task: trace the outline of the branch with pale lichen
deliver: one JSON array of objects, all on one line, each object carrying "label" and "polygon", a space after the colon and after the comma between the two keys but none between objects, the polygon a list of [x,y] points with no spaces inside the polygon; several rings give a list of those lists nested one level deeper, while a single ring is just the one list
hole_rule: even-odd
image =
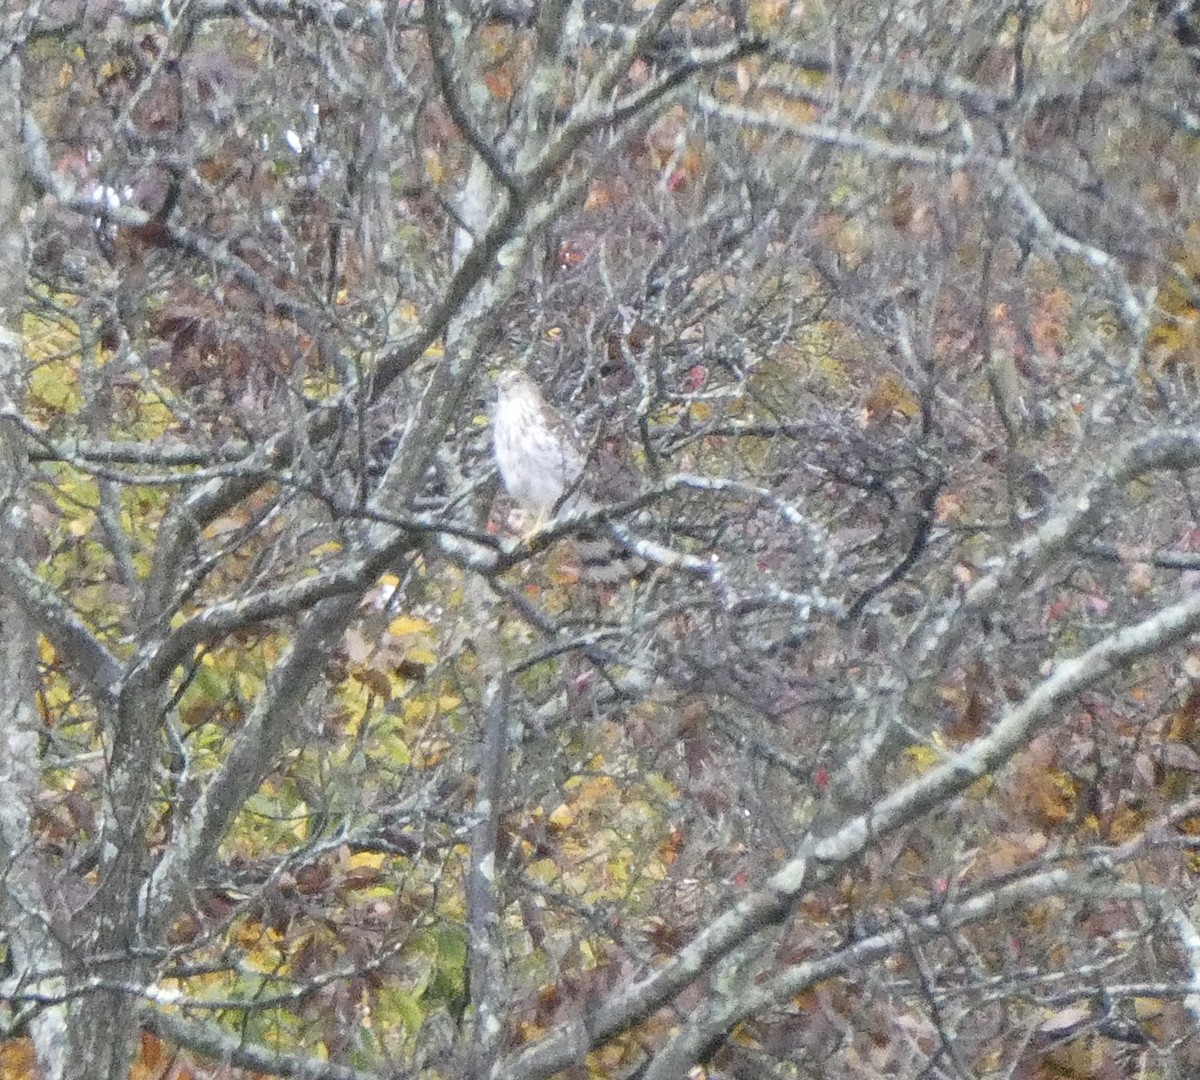
[{"label": "branch with pale lichen", "polygon": [[1200,628],[1200,594],[1195,594],[1149,618],[1107,637],[1075,659],[1064,661],[1020,703],[1003,716],[991,731],[922,776],[875,802],[867,811],[852,818],[827,837],[809,839],[763,888],[750,894],[712,922],[664,966],[620,992],[591,1012],[584,1044],[579,1031],[565,1030],[551,1035],[507,1064],[503,1075],[518,1080],[541,1080],[566,1067],[582,1052],[604,1042],[646,1018],[752,935],[787,918],[801,896],[828,880],[869,847],[906,824],[911,824],[1007,762],[1068,702],[1085,689],[1134,660],[1157,651]]}]

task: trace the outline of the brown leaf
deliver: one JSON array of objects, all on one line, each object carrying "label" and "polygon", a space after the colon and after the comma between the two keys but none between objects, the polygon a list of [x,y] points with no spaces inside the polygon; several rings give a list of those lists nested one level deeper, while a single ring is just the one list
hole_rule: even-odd
[{"label": "brown leaf", "polygon": [[366,666],[355,668],[352,674],[353,678],[386,702],[391,700],[391,685],[386,675],[376,669]]},{"label": "brown leaf", "polygon": [[1192,743],[1197,740],[1197,724],[1200,719],[1200,686],[1192,688],[1179,708],[1173,715],[1165,733],[1165,738],[1173,742]]},{"label": "brown leaf", "polygon": [[905,388],[896,376],[888,373],[876,383],[865,403],[865,408],[868,422],[875,421],[885,421],[894,417],[910,419],[920,415],[920,404],[911,392]]}]

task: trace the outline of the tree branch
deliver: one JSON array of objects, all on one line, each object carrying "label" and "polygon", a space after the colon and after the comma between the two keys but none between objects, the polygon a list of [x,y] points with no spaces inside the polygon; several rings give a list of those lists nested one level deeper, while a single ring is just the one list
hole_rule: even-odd
[{"label": "tree branch", "polygon": [[357,597],[341,597],[322,601],[301,624],[287,653],[278,661],[257,701],[242,725],[225,760],[200,795],[187,818],[169,842],[144,891],[141,910],[156,934],[164,932],[207,866],[235,816],[259,784],[281,747],[289,742],[289,729],[293,726],[312,687],[322,675],[330,653],[357,607]]},{"label": "tree branch", "polygon": [[338,596],[359,595],[413,543],[412,534],[402,530],[366,557],[344,567],[249,595],[239,599],[209,606],[186,620],[169,635],[147,662],[152,679],[163,680],[201,644],[211,644],[241,628],[284,615],[302,612],[323,600]]},{"label": "tree branch", "polygon": [[478,788],[476,794],[466,890],[468,931],[470,944],[470,991],[474,1012],[475,1035],[470,1074],[480,1080],[488,1076],[498,1055],[505,1028],[504,938],[500,922],[501,904],[497,852],[500,818],[503,811],[508,760],[508,676],[499,648],[499,635],[487,624],[496,620],[496,606],[483,581],[476,579],[472,586],[472,609],[481,622],[476,639],[483,684],[482,710],[484,729],[477,753]]},{"label": "tree branch", "polygon": [[574,1028],[555,1033],[503,1065],[503,1075],[510,1080],[540,1080],[566,1067],[581,1053],[604,1042],[647,1017],[752,935],[787,918],[799,897],[829,879],[870,846],[906,824],[910,824],[1008,761],[1058,710],[1080,692],[1131,661],[1165,647],[1200,627],[1200,593],[1105,638],[1076,659],[1064,661],[1020,704],[1003,716],[990,734],[968,745],[941,765],[880,800],[827,837],[809,839],[767,884],[722,914],[663,967],[604,1001],[588,1018],[585,1030]]},{"label": "tree branch", "polygon": [[[200,1054],[224,1065],[281,1077],[294,1077],[300,1080],[382,1080],[382,1075],[290,1053],[248,1042],[242,1037],[230,1034],[213,1024],[190,1023],[178,1016],[149,1006],[143,1006],[139,1011],[140,1024],[144,1030],[169,1043]],[[395,1079],[400,1074],[388,1074]]]},{"label": "tree branch", "polygon": [[1076,871],[1061,869],[1043,871],[980,893],[957,904],[940,905],[930,913],[902,921],[901,925],[862,939],[821,959],[796,964],[761,984],[750,983],[727,999],[717,1000],[683,1025],[682,1029],[654,1057],[644,1073],[643,1080],[668,1080],[685,1075],[705,1047],[750,1014],[782,1003],[839,974],[883,959],[911,943],[920,942],[998,915],[1013,908],[1075,891],[1093,899],[1102,895],[1139,903],[1148,899],[1146,886],[1112,882],[1103,863]]},{"label": "tree branch", "polygon": [[15,555],[0,559],[0,590],[20,606],[26,615],[82,679],[85,686],[98,702],[109,705],[115,702],[124,667],[90,631],[53,589]]}]

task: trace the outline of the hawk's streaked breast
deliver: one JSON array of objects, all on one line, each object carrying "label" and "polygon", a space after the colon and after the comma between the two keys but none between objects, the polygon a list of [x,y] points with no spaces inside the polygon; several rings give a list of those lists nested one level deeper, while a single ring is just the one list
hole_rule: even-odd
[{"label": "hawk's streaked breast", "polygon": [[578,478],[586,462],[572,426],[567,418],[546,403],[535,383],[522,372],[506,371],[498,378],[499,395],[493,430],[494,455],[504,484],[512,498],[524,509],[540,518],[549,516],[564,493]]}]

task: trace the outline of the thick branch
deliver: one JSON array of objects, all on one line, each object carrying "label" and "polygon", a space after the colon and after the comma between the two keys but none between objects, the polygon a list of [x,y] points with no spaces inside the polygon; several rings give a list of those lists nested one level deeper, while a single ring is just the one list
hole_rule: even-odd
[{"label": "thick branch", "polygon": [[275,666],[263,690],[238,733],[229,754],[203,792],[151,876],[141,907],[156,933],[163,932],[208,864],[236,814],[255,790],[280,749],[289,741],[289,729],[293,726],[312,687],[321,676],[334,645],[357,607],[357,597],[344,597],[323,601],[302,623],[288,652]]},{"label": "thick branch", "polygon": [[56,594],[52,587],[42,580],[19,558],[11,556],[0,560],[0,591],[17,603],[31,621],[82,679],[87,690],[100,702],[110,704],[114,701],[124,667],[95,637],[69,607]]},{"label": "thick branch", "polygon": [[1001,914],[1008,910],[1072,891],[1083,892],[1090,900],[1100,896],[1115,896],[1134,902],[1145,901],[1148,893],[1142,885],[1120,885],[1089,867],[1081,872],[1062,869],[1047,870],[974,896],[960,903],[943,906],[936,911],[861,940],[820,959],[797,964],[761,984],[748,985],[744,992],[720,1001],[686,1024],[681,1032],[656,1055],[643,1075],[643,1080],[666,1080],[685,1075],[705,1048],[744,1018],[786,1001],[835,976],[882,959],[915,942],[921,942]]},{"label": "thick branch", "polygon": [[798,899],[845,867],[871,845],[906,824],[910,824],[1008,761],[1039,729],[1080,692],[1133,660],[1157,651],[1200,627],[1200,594],[1195,594],[1150,618],[1107,637],[1078,658],[1064,661],[1018,706],[1007,712],[989,735],[974,742],[936,768],[884,798],[826,838],[807,841],[763,889],[754,892],[710,924],[668,964],[603,1003],[581,1028],[570,1028],[554,1034],[523,1053],[503,1069],[503,1076],[520,1080],[540,1080],[569,1065],[578,1055],[640,1022],[754,934],[785,919]]},{"label": "thick branch", "polygon": [[907,665],[918,676],[909,692],[907,705],[910,710],[922,709],[931,686],[944,667],[948,655],[961,637],[968,622],[988,611],[1001,597],[1015,593],[1044,572],[1054,560],[1067,551],[1094,515],[1113,503],[1122,488],[1131,480],[1149,471],[1190,468],[1200,464],[1200,429],[1158,431],[1126,446],[1079,488],[1079,494],[1063,502],[1060,509],[1031,536],[1015,546],[1001,565],[976,583],[946,611],[940,611]]},{"label": "thick branch", "polygon": [[247,1042],[245,1038],[230,1034],[213,1024],[190,1023],[175,1015],[147,1006],[140,1011],[140,1021],[142,1028],[169,1043],[195,1052],[224,1064],[273,1076],[294,1077],[304,1080],[382,1080],[378,1074],[294,1054]]},{"label": "thick branch", "polygon": [[[478,752],[478,788],[475,804],[466,892],[470,949],[470,989],[477,1028],[471,1074],[481,1080],[489,1074],[498,1053],[504,1029],[504,938],[501,933],[497,849],[500,816],[503,810],[508,759],[508,676],[498,647],[499,635],[490,632],[490,627],[475,638],[484,681],[483,700],[484,733]],[[481,620],[495,620],[495,607],[483,583],[477,580],[473,587],[473,610]]]},{"label": "thick branch", "polygon": [[284,615],[302,612],[323,600],[338,596],[359,595],[412,543],[411,535],[406,531],[397,534],[370,555],[345,567],[258,592],[240,599],[212,605],[188,619],[171,633],[150,662],[151,678],[164,680],[176,665],[186,660],[198,644],[215,642],[244,627]]}]

